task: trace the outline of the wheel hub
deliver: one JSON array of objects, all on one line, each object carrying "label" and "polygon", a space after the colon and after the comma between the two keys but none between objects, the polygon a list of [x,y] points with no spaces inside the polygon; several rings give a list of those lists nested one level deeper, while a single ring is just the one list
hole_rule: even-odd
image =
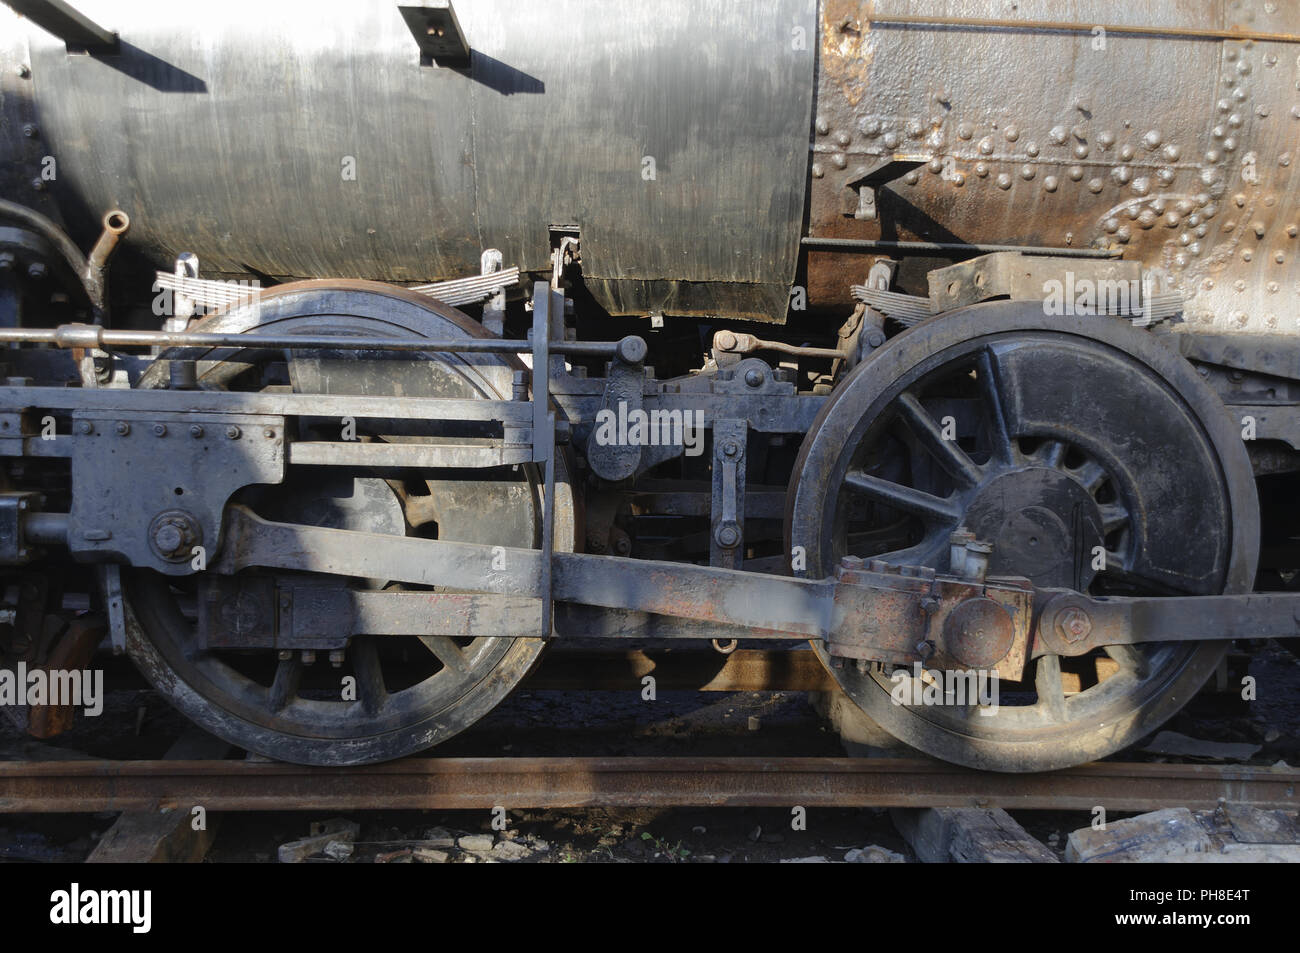
[{"label": "wheel hub", "polygon": [[1046,467],[1031,467],[1001,472],[986,480],[977,490],[966,511],[963,525],[979,539],[994,543],[989,566],[991,575],[1022,575],[1041,587],[1087,588],[1094,576],[1092,553],[1104,541],[1100,508],[1084,486],[1062,470]]}]

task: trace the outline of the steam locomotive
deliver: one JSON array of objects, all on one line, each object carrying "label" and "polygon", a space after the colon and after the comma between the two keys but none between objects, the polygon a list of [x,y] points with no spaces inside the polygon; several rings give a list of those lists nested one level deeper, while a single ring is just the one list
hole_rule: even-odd
[{"label": "steam locomotive", "polygon": [[[0,3],[0,441],[0,669],[79,669],[105,636],[182,712],[219,737],[281,761],[343,765],[391,759],[435,745],[477,721],[521,682],[551,640],[809,644],[862,716],[922,752],[984,770],[1039,771],[1094,760],[1134,743],[1176,713],[1217,669],[1231,641],[1295,635],[1300,405],[1300,10],[1291,0],[946,2],[818,0],[659,0],[603,6],[585,0],[226,3],[210,11],[151,0]],[[997,698],[926,690],[961,672],[997,681]],[[36,708],[13,710],[28,728],[56,731],[59,718]]]}]

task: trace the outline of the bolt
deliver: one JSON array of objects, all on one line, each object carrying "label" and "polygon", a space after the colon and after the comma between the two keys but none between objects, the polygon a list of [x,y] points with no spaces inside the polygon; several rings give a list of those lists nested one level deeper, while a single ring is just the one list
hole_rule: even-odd
[{"label": "bolt", "polygon": [[290,608],[291,604],[291,598],[287,595],[282,595],[280,598],[280,607],[286,609]]},{"label": "bolt", "polygon": [[196,424],[190,426],[189,431],[192,437],[196,438],[201,438],[204,434],[204,430],[202,426]]},{"label": "bolt", "polygon": [[180,527],[169,521],[158,526],[155,530],[154,539],[155,544],[162,553],[174,553],[181,547],[183,540],[183,534]]},{"label": "bolt", "polygon": [[626,556],[630,554],[632,548],[630,540],[627,536],[619,536],[614,543],[614,548],[617,555]]},{"label": "bolt", "polygon": [[764,373],[760,370],[756,368],[749,369],[744,377],[747,384],[752,387],[759,387],[764,383],[765,377]]},{"label": "bolt", "polygon": [[158,437],[162,437],[166,435],[167,429],[165,425],[161,423],[155,423],[152,428],[154,435]]},{"label": "bolt", "polygon": [[6,272],[12,270],[15,264],[15,258],[12,252],[0,252],[0,272]]},{"label": "bolt", "polygon": [[269,439],[273,438],[277,435],[273,428],[268,427],[263,430],[264,436]]},{"label": "bolt", "polygon": [[47,270],[45,264],[41,262],[34,262],[29,265],[27,272],[28,277],[34,280],[41,280],[45,278]]},{"label": "bolt", "polygon": [[938,610],[942,605],[942,601],[938,596],[930,595],[922,598],[920,602],[920,607],[922,611],[928,614],[932,614]]},{"label": "bolt", "polygon": [[719,545],[725,548],[731,548],[736,546],[739,542],[739,530],[733,525],[726,525],[718,527],[717,536],[717,541]]},{"label": "bolt", "polygon": [[226,428],[226,434],[227,438],[232,440],[239,439],[241,432],[239,427],[233,425]]},{"label": "bolt", "polygon": [[735,334],[730,331],[725,330],[720,332],[716,335],[715,342],[718,348],[725,351],[731,350],[736,346],[737,342]]},{"label": "bolt", "polygon": [[129,434],[131,429],[130,424],[124,421],[119,421],[115,426],[116,433],[121,436],[125,436]]},{"label": "bolt", "polygon": [[330,664],[335,668],[341,668],[343,664],[345,655],[344,650],[337,650],[330,650],[329,657]]},{"label": "bolt", "polygon": [[921,658],[923,662],[926,661],[934,655],[935,651],[935,646],[933,642],[929,640],[924,640],[916,644],[915,649],[917,653]]},{"label": "bolt", "polygon": [[307,666],[315,664],[316,659],[316,652],[313,650],[303,650],[301,654],[302,663]]},{"label": "bolt", "polygon": [[31,179],[31,187],[36,191],[44,191],[46,187],[44,182],[40,177]]},{"label": "bolt", "polygon": [[735,456],[738,451],[738,447],[736,443],[731,441],[729,441],[723,444],[722,450],[725,456]]},{"label": "bolt", "polygon": [[291,650],[280,650],[277,654],[278,659],[281,661],[287,661],[291,660],[293,654]]},{"label": "bolt", "polygon": [[1056,617],[1056,625],[1058,632],[1065,641],[1071,643],[1077,642],[1087,637],[1091,631],[1092,623],[1088,614],[1082,608],[1071,606],[1058,613]]},{"label": "bolt", "polygon": [[84,420],[79,422],[78,429],[80,433],[90,435],[94,430],[94,425],[89,421]]},{"label": "bolt", "polygon": [[35,138],[37,134],[37,130],[36,125],[29,123],[23,125],[22,129],[23,135],[27,138]]},{"label": "bolt", "polygon": [[31,74],[30,68],[25,64],[20,64],[14,68],[17,76],[24,79],[29,78]]}]

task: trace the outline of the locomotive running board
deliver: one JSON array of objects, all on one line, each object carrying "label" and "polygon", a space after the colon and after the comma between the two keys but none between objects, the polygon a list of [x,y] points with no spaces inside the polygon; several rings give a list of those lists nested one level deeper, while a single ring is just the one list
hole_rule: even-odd
[{"label": "locomotive running board", "polygon": [[[541,551],[366,533],[267,521],[243,507],[231,506],[226,517],[227,544],[210,569],[225,575],[256,568],[375,579],[459,590],[454,592],[385,593],[313,588],[319,603],[281,636],[289,648],[294,628],[345,639],[352,634],[445,636],[565,634],[566,630],[592,635],[591,614],[614,617],[594,630],[597,637],[621,638],[646,635],[645,624],[628,623],[629,613],[670,619],[653,634],[663,638],[820,639],[833,656],[871,661],[992,668],[1003,678],[1018,678],[1028,657],[1046,654],[1078,656],[1103,646],[1155,642],[1290,637],[1300,632],[1300,593],[1156,598],[1093,598],[1067,590],[1035,589],[1024,579],[946,576],[922,568],[885,566],[848,557],[833,578],[810,580],[713,567],[587,554],[555,553],[546,561]],[[544,605],[551,600],[560,605],[553,629],[545,625]],[[549,588],[543,570],[553,570]]]}]

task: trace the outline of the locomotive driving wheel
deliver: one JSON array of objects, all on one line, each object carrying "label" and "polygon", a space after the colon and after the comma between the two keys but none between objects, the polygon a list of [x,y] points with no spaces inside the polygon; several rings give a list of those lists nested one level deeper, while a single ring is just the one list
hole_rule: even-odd
[{"label": "locomotive driving wheel", "polygon": [[[1217,397],[1184,360],[1146,332],[1107,317],[1045,317],[1039,304],[1003,302],[976,305],[924,323],[893,338],[850,374],[828,401],[803,444],[787,500],[786,546],[803,548],[809,578],[830,576],[843,555],[948,570],[949,537],[960,527],[993,544],[988,574],[1026,576],[1038,586],[1062,586],[1099,595],[1201,595],[1250,591],[1258,556],[1258,507],[1250,463],[1239,434]],[[813,644],[844,691],[867,715],[896,737],[930,755],[976,768],[1016,772],[1047,770],[1098,759],[1139,740],[1180,709],[1210,676],[1227,647],[1223,642],[1154,642],[1108,648],[1077,659],[1048,655],[1029,661],[1023,682],[1002,686],[998,705],[914,705],[921,692],[893,692],[904,667],[831,659],[820,642]]]},{"label": "locomotive driving wheel", "polygon": [[[362,764],[395,758],[435,745],[482,718],[522,680],[541,653],[543,642],[534,631],[475,638],[354,636],[341,657],[259,649],[203,649],[196,640],[195,577],[166,577],[145,569],[124,574],[130,654],[156,689],[199,725],[239,746],[285,762],[330,765]],[[246,488],[236,499],[268,519],[336,528],[524,548],[540,548],[544,483],[535,466],[523,466],[428,473],[290,467],[283,486]],[[289,387],[300,393],[476,399],[510,399],[512,373],[521,366],[510,356],[407,352],[266,350],[166,351],[140,382],[141,387],[163,386],[169,358],[197,358],[200,387],[234,391]],[[383,285],[357,281],[311,281],[282,286],[263,294],[255,305],[208,317],[194,331],[452,338],[486,336],[485,330],[461,313],[419,294]],[[576,534],[568,470],[562,455],[556,461],[555,549],[571,552]],[[355,421],[357,439],[395,442],[428,439],[403,433],[404,421]],[[455,424],[438,440],[475,439],[474,425]],[[340,420],[301,422],[300,426],[334,427],[331,439],[338,439]],[[394,588],[383,580],[360,580],[368,588]],[[352,695],[339,689],[348,676],[355,678]]]}]

